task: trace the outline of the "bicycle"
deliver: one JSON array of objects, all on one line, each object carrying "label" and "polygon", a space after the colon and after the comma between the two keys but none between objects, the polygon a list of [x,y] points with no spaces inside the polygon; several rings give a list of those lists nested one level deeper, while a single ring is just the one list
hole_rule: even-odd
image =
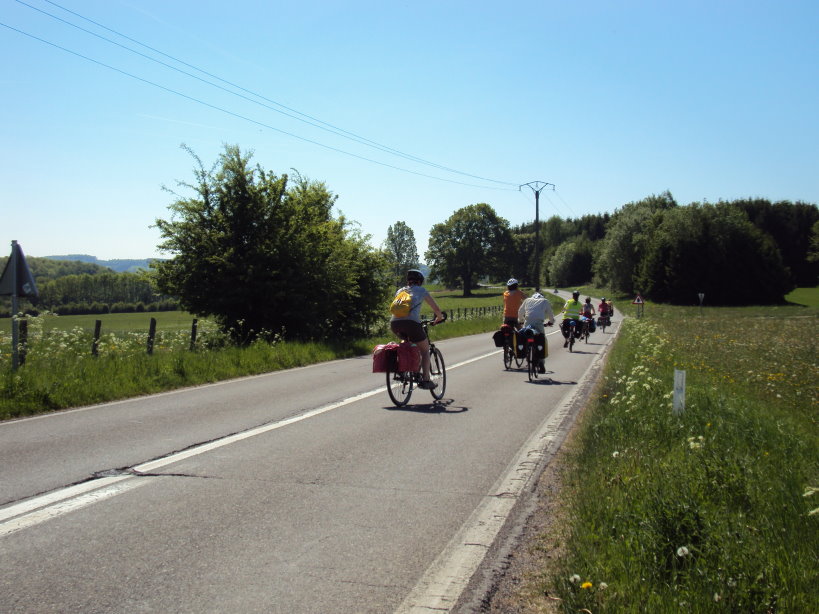
[{"label": "bicycle", "polygon": [[[417,370],[409,371],[398,371],[396,363],[395,370],[388,368],[386,372],[386,381],[388,395],[395,406],[400,407],[407,405],[415,387],[423,381],[423,375],[420,365]],[[444,360],[441,353],[430,340],[430,380],[438,385],[429,392],[436,401],[442,399],[446,388],[446,374]],[[428,338],[428,328],[434,320],[423,319],[421,323]],[[407,340],[403,339],[401,343],[411,343]],[[444,312],[444,322],[447,314]]]},{"label": "bicycle", "polygon": [[589,319],[585,319],[582,323],[581,332],[581,338],[584,338],[587,344],[590,336],[590,323]]},{"label": "bicycle", "polygon": [[[538,369],[539,358],[536,358],[536,352],[539,357],[541,350],[537,350],[537,334],[534,334],[534,330],[532,330],[532,334],[526,336],[526,346],[525,359],[527,363],[528,380],[531,381],[538,378],[539,374]],[[542,341],[544,345],[543,351],[545,352],[546,339],[544,334]],[[546,326],[551,326],[550,324],[546,324]]]},{"label": "bicycle", "polygon": [[598,318],[598,325],[601,329],[601,333],[605,333],[605,329],[607,326],[611,326],[611,321],[609,315],[601,314]]},{"label": "bicycle", "polygon": [[514,362],[517,368],[521,368],[526,358],[523,352],[518,353],[512,340],[520,333],[516,329],[512,334],[504,335],[503,355],[504,369],[509,370],[513,362]]},{"label": "bicycle", "polygon": [[561,329],[564,337],[568,343],[568,348],[570,352],[573,352],[573,346],[575,342],[575,339],[581,337],[581,330],[578,326],[579,322],[573,319],[564,319],[561,325]]}]

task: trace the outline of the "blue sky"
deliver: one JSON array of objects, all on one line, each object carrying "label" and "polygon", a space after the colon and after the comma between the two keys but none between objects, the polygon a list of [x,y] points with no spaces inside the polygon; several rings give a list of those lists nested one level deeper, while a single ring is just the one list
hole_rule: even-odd
[{"label": "blue sky", "polygon": [[[2,254],[15,239],[31,257],[86,252],[102,259],[160,257],[155,219],[168,217],[173,196],[161,188],[193,179],[194,161],[179,146],[185,142],[209,168],[227,143],[254,151],[254,161],[279,174],[296,169],[304,176],[322,181],[338,196],[337,209],[380,245],[390,224],[404,220],[414,231],[422,259],[430,229],[461,207],[485,201],[513,225],[534,219],[534,194],[518,185],[538,180],[556,185],[540,194],[540,219],[612,212],[626,203],[669,190],[680,204],[751,197],[819,203],[819,3],[814,0],[754,0],[573,2],[394,1],[128,0],[0,0],[0,71]],[[402,153],[404,158],[339,135],[337,128]],[[120,47],[68,24],[117,42]]]}]

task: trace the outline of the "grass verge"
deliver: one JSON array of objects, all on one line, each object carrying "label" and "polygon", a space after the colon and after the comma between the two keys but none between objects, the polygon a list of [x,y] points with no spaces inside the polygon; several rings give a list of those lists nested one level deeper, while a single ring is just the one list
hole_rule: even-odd
[{"label": "grass verge", "polygon": [[[648,304],[643,319],[626,319],[617,345],[613,348],[601,387],[577,427],[576,440],[562,475],[561,532],[542,536],[532,547],[553,550],[559,541],[557,561],[533,573],[524,594],[541,596],[530,611],[595,612],[819,612],[819,434],[816,421],[819,398],[815,308],[783,307],[774,311],[779,317],[766,317],[770,309],[706,309],[666,307]],[[687,371],[686,408],[678,416],[671,410],[674,369]]]},{"label": "grass verge", "polygon": [[[147,355],[144,331],[128,330],[129,323],[141,322],[145,318],[117,320],[117,325],[123,329],[101,335],[97,356],[91,356],[92,333],[77,320],[73,328],[48,322],[55,316],[30,318],[30,342],[25,364],[16,371],[10,368],[10,341],[3,343],[5,349],[0,363],[0,420],[154,393],[167,390],[295,367],[370,353],[375,345],[395,340],[385,326],[381,333],[370,338],[344,342],[295,342],[280,340],[273,343],[261,342],[245,347],[233,347],[210,323],[201,322],[197,344],[199,351],[189,351],[189,320],[169,321],[167,326],[158,330],[153,355]],[[501,315],[464,317],[432,328],[429,335],[434,341],[497,330]],[[487,336],[487,347],[492,341]]]}]

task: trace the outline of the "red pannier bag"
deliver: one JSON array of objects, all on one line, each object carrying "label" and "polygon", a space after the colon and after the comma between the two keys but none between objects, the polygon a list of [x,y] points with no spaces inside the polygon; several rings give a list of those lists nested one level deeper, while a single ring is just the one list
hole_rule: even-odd
[{"label": "red pannier bag", "polygon": [[395,371],[397,364],[397,352],[399,344],[392,342],[375,346],[373,353],[373,362],[372,373],[382,373],[388,371]]},{"label": "red pannier bag", "polygon": [[414,372],[420,370],[421,357],[420,352],[417,346],[408,342],[403,342],[398,345],[397,352],[398,371],[410,371]]}]

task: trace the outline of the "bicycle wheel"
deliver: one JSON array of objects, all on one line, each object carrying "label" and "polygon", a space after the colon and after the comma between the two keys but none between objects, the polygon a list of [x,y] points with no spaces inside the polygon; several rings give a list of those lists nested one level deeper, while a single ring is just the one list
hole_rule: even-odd
[{"label": "bicycle wheel", "polygon": [[440,351],[433,346],[430,351],[430,380],[438,385],[430,391],[433,397],[437,400],[443,398],[446,387],[446,373],[444,360]]},{"label": "bicycle wheel", "polygon": [[573,352],[573,347],[575,340],[575,332],[573,328],[572,328],[570,332],[569,341],[569,348],[570,352]]},{"label": "bicycle wheel", "polygon": [[533,379],[537,379],[537,365],[535,365],[535,343],[528,343],[526,349],[526,366],[529,373],[529,379],[530,383]]},{"label": "bicycle wheel", "polygon": [[386,381],[388,394],[393,403],[398,407],[403,407],[408,403],[412,393],[413,387],[412,380],[410,372],[393,371],[386,371]]},{"label": "bicycle wheel", "polygon": [[514,359],[515,357],[515,362],[516,366],[519,370],[523,365],[526,360],[526,359],[525,355],[520,354],[522,355],[515,354]]},{"label": "bicycle wheel", "polygon": [[513,351],[511,347],[506,342],[503,347],[503,360],[505,369],[509,370],[511,367],[513,356]]}]

